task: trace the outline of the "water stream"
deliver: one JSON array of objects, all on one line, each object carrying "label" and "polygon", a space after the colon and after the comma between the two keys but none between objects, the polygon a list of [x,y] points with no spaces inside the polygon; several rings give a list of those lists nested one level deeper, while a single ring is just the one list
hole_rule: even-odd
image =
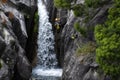
[{"label": "water stream", "polygon": [[37,58],[38,56],[37,65],[33,70],[32,73],[33,74],[33,78],[36,80],[59,80],[62,74],[62,69],[60,69],[59,70],[58,65],[54,49],[54,37],[52,29],[52,26],[50,22],[49,23],[49,18],[48,13],[45,6],[42,2],[42,0],[38,0],[38,6],[39,22],[39,27],[38,42],[38,51]]}]

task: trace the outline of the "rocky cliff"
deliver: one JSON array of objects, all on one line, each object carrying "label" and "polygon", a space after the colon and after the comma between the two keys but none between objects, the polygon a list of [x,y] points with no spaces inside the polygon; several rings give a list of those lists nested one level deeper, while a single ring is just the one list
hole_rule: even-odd
[{"label": "rocky cliff", "polygon": [[26,48],[29,48],[26,45],[30,39],[31,32],[34,27],[34,24],[32,23],[34,19],[34,15],[37,8],[36,9],[36,4],[35,0],[0,0],[0,80],[28,80],[30,78],[31,74],[31,70],[32,68],[29,60],[28,59],[30,55],[27,51],[26,53]]},{"label": "rocky cliff", "polygon": [[[108,13],[108,9],[112,6],[112,4],[111,0],[106,3],[104,1],[104,5],[102,5],[94,9],[90,9],[89,13],[90,15],[89,19],[86,20],[88,21],[84,21],[86,16],[78,17],[75,16],[73,12],[73,10],[69,9],[57,8],[57,11],[56,18],[60,20],[56,20],[55,18],[55,23],[56,23],[54,31],[55,31],[56,47],[56,51],[58,55],[58,59],[60,63],[60,64],[63,68],[63,73],[62,80],[105,80],[103,79],[108,80],[111,78],[109,76],[105,77],[104,73],[103,72],[99,67],[95,60],[95,51],[89,51],[90,48],[93,49],[97,46],[93,44],[95,43],[94,36],[94,32],[93,30],[96,24],[100,24],[104,23],[107,18]],[[81,26],[85,26],[87,30],[86,32],[86,36],[81,33],[77,31],[76,32],[75,25],[77,23]],[[84,0],[75,0],[77,1],[73,4],[84,4]],[[87,47],[85,46],[87,43]],[[80,51],[83,50],[84,52]],[[90,46],[89,44],[90,41]],[[72,4],[74,3],[70,3]],[[79,12],[79,9],[78,10]],[[92,42],[94,43],[91,43]]]}]

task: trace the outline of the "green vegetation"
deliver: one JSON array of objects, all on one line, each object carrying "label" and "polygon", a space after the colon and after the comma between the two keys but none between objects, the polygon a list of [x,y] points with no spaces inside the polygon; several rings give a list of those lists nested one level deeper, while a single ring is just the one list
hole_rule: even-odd
[{"label": "green vegetation", "polygon": [[92,53],[95,53],[96,48],[96,44],[93,42],[89,42],[85,44],[80,48],[80,47],[76,50],[76,54],[77,56],[84,55]]},{"label": "green vegetation", "polygon": [[78,4],[76,5],[72,8],[74,13],[76,17],[83,16],[84,12],[85,14],[85,8],[84,10],[85,6],[82,4]]},{"label": "green vegetation", "polygon": [[34,32],[38,32],[38,28],[39,16],[37,11],[34,16],[34,25],[35,23],[34,28]]},{"label": "green vegetation", "polygon": [[[113,0],[115,3],[113,7],[109,9],[108,14],[109,12],[108,19],[104,24],[98,25],[95,27],[95,39],[98,46],[97,49],[96,48],[96,46],[92,44],[92,47],[90,43],[86,43],[83,47],[77,49],[76,54],[77,52],[77,55],[85,54],[89,53],[93,53],[95,50],[96,49],[96,60],[100,65],[100,66],[104,71],[106,75],[110,75],[112,78],[112,80],[119,80],[115,77],[118,77],[120,73],[120,0]],[[85,0],[84,4],[72,4],[71,6],[71,2],[75,1],[73,0],[67,2],[66,0],[54,0],[55,6],[57,7],[71,9],[73,10],[76,17],[86,17],[85,21],[88,22],[93,16],[95,12],[95,8],[97,8],[102,5],[102,6],[108,2],[110,1],[108,0]],[[74,25],[75,30],[79,32],[84,36],[86,36],[87,31],[89,31],[91,30],[87,30],[85,27],[81,27],[79,23],[77,21]],[[93,27],[90,29],[93,30],[94,30]],[[74,35],[73,38],[74,40]]]},{"label": "green vegetation", "polygon": [[[106,2],[104,0],[102,1],[101,0],[85,0],[84,4],[82,4],[80,3],[80,4],[75,4],[76,0],[54,0],[54,4],[57,8],[65,8],[65,9],[70,9],[73,10],[73,11],[76,17],[80,17],[84,15],[86,16],[87,13],[87,16],[89,16],[89,8],[96,8],[99,7],[99,5],[102,5],[103,4],[103,2]],[[73,2],[73,3],[72,2]],[[72,3],[72,4],[71,3]],[[91,16],[91,15],[90,15]]]},{"label": "green vegetation", "polygon": [[[112,80],[118,80],[117,77],[119,76],[120,72],[120,0],[114,0],[115,3],[113,7],[109,9],[108,14],[109,12],[108,19],[104,24],[98,25],[95,28],[95,39],[98,46],[97,49],[96,48],[96,46],[94,44],[90,43],[89,42],[83,45],[82,47],[78,48],[76,52],[78,56],[79,55],[84,54],[93,53],[95,50],[96,49],[96,60],[99,64],[100,66],[104,71],[106,75],[110,75],[112,78]],[[67,8],[72,9],[73,10],[76,17],[78,17],[87,16],[85,20],[87,23],[95,12],[91,9],[94,9],[102,5],[103,5],[109,1],[110,0],[85,0],[84,4],[72,4],[71,6],[71,3],[73,0],[67,2],[66,0],[54,0],[55,4],[56,7]],[[79,23],[77,21],[74,25],[75,30],[79,32],[84,36],[86,36],[87,30],[85,27],[81,27]],[[73,38],[74,40],[74,35]]]},{"label": "green vegetation", "polygon": [[[73,8],[71,9],[73,10],[76,17],[86,16],[92,16],[88,14],[91,12],[89,12],[89,8],[95,8],[99,7],[100,4],[101,6],[102,1],[100,0],[85,0],[84,4],[74,4]],[[92,13],[93,13],[93,12],[92,11]],[[88,18],[89,17],[87,17],[87,18]]]},{"label": "green vegetation", "polygon": [[98,7],[101,1],[102,0],[85,0],[85,5],[88,7]]},{"label": "green vegetation", "polygon": [[74,24],[74,29],[79,32],[85,37],[87,36],[86,34],[86,30],[85,27],[80,27],[79,23],[77,22],[75,23]]},{"label": "green vegetation", "polygon": [[65,8],[70,9],[72,0],[54,0],[54,5],[58,8]]},{"label": "green vegetation", "polygon": [[98,48],[96,50],[96,60],[100,65],[101,67],[108,76],[109,74],[112,78],[112,80],[118,80],[117,77],[119,76],[120,72],[120,4],[119,6],[120,0],[115,0],[115,2],[114,7],[113,7],[110,9],[109,10],[108,20],[104,23],[106,24],[101,25],[97,25],[95,29],[95,38],[98,45]]}]

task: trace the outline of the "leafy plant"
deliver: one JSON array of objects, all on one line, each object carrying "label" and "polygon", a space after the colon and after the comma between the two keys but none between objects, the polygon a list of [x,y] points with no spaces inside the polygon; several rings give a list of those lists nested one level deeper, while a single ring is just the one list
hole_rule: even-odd
[{"label": "leafy plant", "polygon": [[98,45],[98,48],[96,50],[96,60],[100,65],[101,67],[108,76],[109,74],[112,78],[112,80],[118,80],[117,77],[119,76],[120,72],[120,31],[119,33],[120,29],[120,15],[117,13],[120,13],[120,6],[116,6],[118,5],[119,2],[120,4],[120,0],[115,0],[115,2],[114,7],[113,7],[110,9],[109,10],[108,20],[104,23],[106,24],[101,25],[97,25],[95,28],[95,38]]},{"label": "leafy plant", "polygon": [[85,0],[85,5],[88,7],[98,7],[101,1],[102,0]]},{"label": "leafy plant", "polygon": [[72,8],[74,13],[76,17],[83,16],[81,15],[85,14],[85,8],[84,10],[85,6],[82,4],[78,4],[76,5]]},{"label": "leafy plant", "polygon": [[74,22],[74,29],[79,32],[85,37],[86,37],[86,31],[85,27],[81,27],[77,21],[75,24]]},{"label": "leafy plant", "polygon": [[58,8],[65,8],[70,9],[72,0],[54,0],[54,5]]}]

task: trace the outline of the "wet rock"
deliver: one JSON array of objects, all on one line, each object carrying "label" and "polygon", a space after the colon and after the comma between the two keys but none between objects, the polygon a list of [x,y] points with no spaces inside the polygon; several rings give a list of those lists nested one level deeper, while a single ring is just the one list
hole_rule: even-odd
[{"label": "wet rock", "polygon": [[100,66],[98,64],[94,62],[95,63],[90,64],[90,67],[94,69],[96,69]]},{"label": "wet rock", "polygon": [[[26,53],[26,51],[25,50],[27,41],[30,34],[29,34],[31,30],[30,30],[32,26],[33,25],[28,25],[28,23],[30,24],[33,20],[34,13],[36,8],[36,4],[34,0],[26,0],[28,1],[22,0],[5,0],[5,2],[0,1],[0,66],[1,64],[0,71],[0,80],[28,80],[30,78],[31,74],[31,70],[32,68],[27,58],[26,54],[28,54],[30,53]],[[26,17],[24,16],[27,16],[29,22],[28,21],[27,23],[25,19]],[[24,7],[25,7],[24,10],[22,10],[20,9]],[[28,30],[28,28],[26,27],[30,27],[29,28]],[[33,10],[33,12],[30,11]],[[32,13],[29,13],[30,12]]]},{"label": "wet rock", "polygon": [[19,42],[23,49],[24,48],[25,49],[27,37],[24,35],[23,34],[23,33],[20,26],[21,26],[19,20],[15,18],[14,17],[11,21],[12,27],[12,29],[15,34],[16,35]]},{"label": "wet rock", "polygon": [[33,0],[25,1],[27,0],[10,0],[12,3],[17,4],[19,3],[24,4],[28,6],[32,6],[35,5],[35,1]]},{"label": "wet rock", "polygon": [[0,63],[2,67],[0,69],[0,80],[10,80],[9,76],[7,75],[9,75],[8,66],[2,61],[4,60],[0,60]]},{"label": "wet rock", "polygon": [[6,45],[4,41],[0,35],[0,41],[1,47],[0,45],[0,50],[1,54],[0,52],[0,58],[3,53],[5,49]]},{"label": "wet rock", "polygon": [[84,80],[100,80],[100,78],[98,74],[95,70],[90,69],[85,75],[83,79]]},{"label": "wet rock", "polygon": [[32,68],[29,62],[26,58],[24,50],[21,48],[20,47],[18,53],[18,57],[17,61],[18,59],[17,65],[17,69],[19,73],[23,78],[28,79],[30,78],[32,70]]}]

